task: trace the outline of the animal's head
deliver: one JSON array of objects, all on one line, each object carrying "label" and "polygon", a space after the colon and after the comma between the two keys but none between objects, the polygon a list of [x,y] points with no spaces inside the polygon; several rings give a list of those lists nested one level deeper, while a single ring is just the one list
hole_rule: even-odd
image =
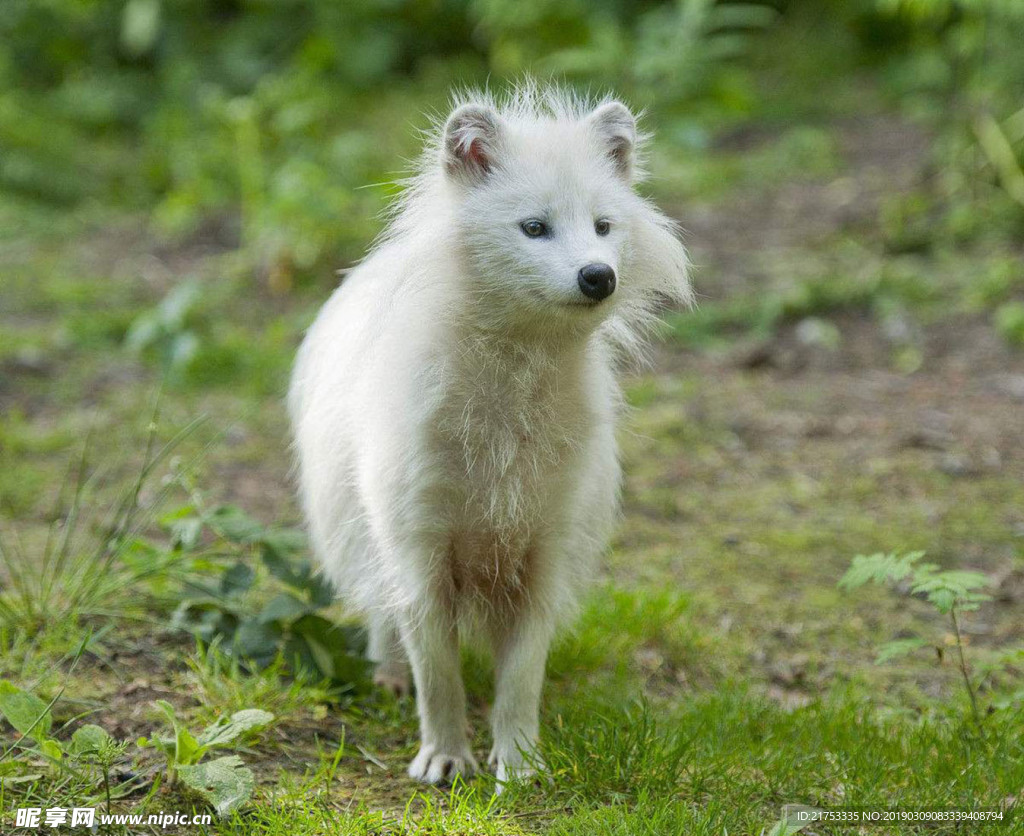
[{"label": "animal's head", "polygon": [[624,104],[611,99],[590,107],[558,91],[525,90],[502,106],[485,97],[472,98],[456,107],[445,122],[440,145],[440,166],[454,198],[456,232],[471,262],[475,289],[497,314],[517,323],[528,321],[552,327],[590,330],[617,313],[650,308],[659,296],[688,300],[685,253],[670,222],[633,190],[639,175],[638,155],[641,138],[635,117]]}]

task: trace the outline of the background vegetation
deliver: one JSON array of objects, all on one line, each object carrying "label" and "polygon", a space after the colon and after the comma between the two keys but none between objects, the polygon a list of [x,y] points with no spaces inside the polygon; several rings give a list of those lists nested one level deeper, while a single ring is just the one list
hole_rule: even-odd
[{"label": "background vegetation", "polygon": [[[6,830],[17,807],[94,806],[115,811],[216,810],[214,831],[247,834],[351,833],[782,834],[781,805],[996,808],[1012,813],[1024,785],[1021,605],[1024,600],[1024,353],[1024,7],[1015,0],[639,0],[370,0],[358,3],[244,0],[5,0],[0,18],[0,712],[5,718],[0,800]],[[360,632],[313,574],[291,496],[282,394],[296,343],[343,268],[363,254],[431,116],[444,112],[453,85],[502,85],[526,73],[624,97],[655,131],[647,190],[688,231],[700,308],[670,313],[653,368],[630,376],[624,522],[578,627],[553,650],[543,719],[550,780],[493,797],[493,780],[423,794],[402,776],[417,741],[413,708],[368,688]],[[472,651],[465,659],[476,728],[482,729],[490,693],[488,660]],[[892,824],[869,832],[923,833],[917,824]]]}]

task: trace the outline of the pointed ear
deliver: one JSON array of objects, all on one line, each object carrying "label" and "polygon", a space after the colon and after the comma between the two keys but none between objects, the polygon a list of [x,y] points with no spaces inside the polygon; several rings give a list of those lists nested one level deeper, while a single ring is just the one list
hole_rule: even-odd
[{"label": "pointed ear", "polygon": [[488,106],[469,102],[456,108],[449,117],[444,127],[443,148],[444,165],[449,175],[471,182],[481,180],[493,167],[497,150],[500,128],[499,118],[496,112]]},{"label": "pointed ear", "polygon": [[623,177],[628,180],[632,179],[637,139],[636,119],[625,105],[617,101],[610,101],[599,106],[588,116],[588,121],[607,150],[607,154]]}]

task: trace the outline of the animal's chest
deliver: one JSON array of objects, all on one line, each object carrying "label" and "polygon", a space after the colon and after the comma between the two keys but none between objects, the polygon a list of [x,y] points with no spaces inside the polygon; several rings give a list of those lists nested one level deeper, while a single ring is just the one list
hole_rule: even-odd
[{"label": "animal's chest", "polygon": [[567,392],[560,398],[547,381],[520,381],[478,381],[453,389],[436,423],[439,454],[448,484],[448,511],[456,528],[486,534],[498,544],[518,542],[555,513],[581,443],[585,425],[582,406]]}]

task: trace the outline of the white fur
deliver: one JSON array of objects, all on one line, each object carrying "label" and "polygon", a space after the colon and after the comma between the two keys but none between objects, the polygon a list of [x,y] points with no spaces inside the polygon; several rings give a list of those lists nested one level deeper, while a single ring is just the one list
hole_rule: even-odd
[{"label": "white fur", "polygon": [[[503,782],[525,771],[523,754],[537,743],[539,701],[548,646],[556,626],[570,615],[579,589],[591,574],[615,521],[620,474],[613,431],[621,400],[615,373],[618,358],[637,353],[661,303],[690,301],[685,252],[670,221],[634,192],[639,138],[632,115],[617,101],[592,106],[561,91],[526,85],[501,101],[481,94],[462,96],[445,126],[439,125],[381,240],[326,303],[299,351],[289,395],[304,506],[315,551],[343,597],[369,615],[371,656],[378,664],[378,681],[407,688],[409,659],[418,695],[422,748],[408,770],[413,777],[434,783],[473,773],[459,663],[459,630],[471,630],[491,641],[497,666],[491,762]],[[590,303],[577,287],[577,271],[591,262],[605,262],[617,272],[617,290],[601,303]],[[530,217],[544,219],[552,232],[549,238],[527,238],[519,224]],[[599,217],[611,220],[611,233],[599,237],[593,224]]]}]

